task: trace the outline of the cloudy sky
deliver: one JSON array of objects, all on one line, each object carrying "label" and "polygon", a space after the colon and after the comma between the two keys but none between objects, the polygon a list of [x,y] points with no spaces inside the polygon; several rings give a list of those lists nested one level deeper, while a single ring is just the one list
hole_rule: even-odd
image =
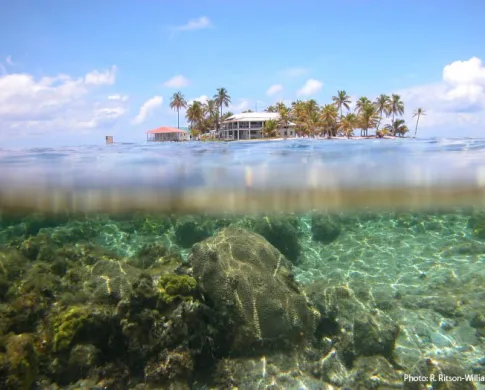
[{"label": "cloudy sky", "polygon": [[[422,120],[421,136],[485,136],[485,22],[485,0],[351,0],[253,1],[207,0],[202,2],[182,0],[69,0],[3,0],[0,15],[0,146],[54,146],[104,143],[104,135],[113,135],[119,142],[144,142],[146,130],[164,125],[177,126],[177,116],[168,106],[172,94],[180,89],[188,101],[212,96],[218,87],[226,87],[232,99],[231,111],[236,112],[250,108],[259,110],[278,101],[314,98],[322,104],[330,102],[337,90],[343,89],[354,98],[364,95],[372,99],[380,93],[399,93],[406,104],[406,119],[412,121],[412,110],[422,106],[428,113]],[[186,124],[183,112],[180,124]]]}]

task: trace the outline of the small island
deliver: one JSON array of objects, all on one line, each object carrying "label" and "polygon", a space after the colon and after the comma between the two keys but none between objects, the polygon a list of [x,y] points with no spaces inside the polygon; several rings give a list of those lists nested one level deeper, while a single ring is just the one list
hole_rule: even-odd
[{"label": "small island", "polygon": [[[293,101],[289,106],[279,102],[266,108],[263,112],[244,111],[239,114],[223,111],[223,107],[228,107],[232,100],[225,88],[218,88],[216,94],[206,102],[194,101],[189,105],[181,92],[175,92],[171,99],[170,107],[177,111],[178,127],[180,129],[180,110],[185,109],[190,133],[192,139],[233,141],[242,140],[280,139],[300,137],[313,138],[356,138],[355,132],[360,129],[360,138],[386,138],[405,137],[410,131],[402,116],[406,110],[399,94],[381,94],[373,100],[363,96],[356,101],[355,108],[351,110],[352,100],[345,90],[340,90],[332,99],[332,103],[321,105],[314,99]],[[425,111],[420,107],[413,111],[413,118],[416,118],[414,138],[417,133],[420,117],[425,115]],[[384,119],[390,119],[390,123],[384,124]]]}]

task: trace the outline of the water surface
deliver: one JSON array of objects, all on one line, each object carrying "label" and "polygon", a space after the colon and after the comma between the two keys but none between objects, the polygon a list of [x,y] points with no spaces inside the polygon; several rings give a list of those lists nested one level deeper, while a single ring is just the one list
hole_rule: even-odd
[{"label": "water surface", "polygon": [[[484,207],[485,141],[477,139],[390,140],[289,140],[277,142],[180,143],[18,150],[0,150],[0,389],[52,388],[177,389],[302,389],[439,388],[445,384],[430,381],[440,374],[462,378],[459,389],[485,388],[485,216]],[[410,383],[406,375],[421,379]]]}]

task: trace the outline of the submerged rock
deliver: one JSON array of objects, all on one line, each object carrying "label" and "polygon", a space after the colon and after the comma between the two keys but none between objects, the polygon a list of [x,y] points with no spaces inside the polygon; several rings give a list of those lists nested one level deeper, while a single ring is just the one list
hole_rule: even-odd
[{"label": "submerged rock", "polygon": [[88,279],[84,284],[84,288],[88,294],[89,292],[95,301],[108,303],[112,301],[116,302],[125,297],[131,292],[131,283],[136,280],[140,273],[140,271],[125,262],[114,260],[100,260],[93,265]]},{"label": "submerged rock", "polygon": [[482,239],[485,238],[485,212],[475,212],[468,220],[467,226],[472,229],[475,236]]},{"label": "submerged rock", "polygon": [[327,244],[337,239],[341,232],[341,228],[340,223],[338,217],[324,214],[313,214],[311,220],[311,231],[313,235],[313,240]]},{"label": "submerged rock", "polygon": [[212,221],[205,219],[201,217],[187,216],[183,216],[178,218],[175,225],[175,239],[178,244],[185,248],[190,248],[194,244],[203,240],[207,238],[212,234],[213,230]]},{"label": "submerged rock", "polygon": [[319,324],[318,335],[330,337],[338,354],[348,366],[352,366],[355,359],[361,356],[370,356],[379,355],[391,361],[396,339],[399,334],[400,328],[388,315],[378,310],[369,308],[366,303],[359,300],[352,291],[346,287],[338,287],[320,288],[320,283],[307,287],[310,297],[322,315],[322,319]]},{"label": "submerged rock", "polygon": [[179,253],[167,248],[166,246],[157,242],[145,245],[136,255],[128,260],[129,264],[141,269],[155,269],[161,273],[168,272],[175,272],[183,263],[183,259]]},{"label": "submerged rock", "polygon": [[250,354],[269,344],[282,348],[294,345],[299,341],[313,336],[319,316],[317,312],[308,302],[294,281],[291,271],[291,263],[274,247],[258,234],[237,227],[230,227],[220,231],[210,238],[194,246],[188,260],[193,266],[194,277],[198,280],[200,289],[212,303],[218,312],[223,313],[227,322],[224,329],[228,344],[228,352],[241,355]]},{"label": "submerged rock", "polygon": [[30,390],[36,379],[39,369],[39,361],[37,351],[35,347],[33,335],[28,334],[9,334],[4,339],[0,339],[0,388],[7,390]]},{"label": "submerged rock", "polygon": [[299,240],[299,223],[298,218],[291,216],[277,216],[275,217],[266,217],[258,219],[254,226],[254,230],[265,238],[293,263],[298,263],[302,249]]},{"label": "submerged rock", "polygon": [[360,357],[355,362],[349,377],[345,383],[345,387],[352,389],[395,389],[404,388],[403,373],[396,370],[386,359],[381,356],[371,356],[369,357]]}]

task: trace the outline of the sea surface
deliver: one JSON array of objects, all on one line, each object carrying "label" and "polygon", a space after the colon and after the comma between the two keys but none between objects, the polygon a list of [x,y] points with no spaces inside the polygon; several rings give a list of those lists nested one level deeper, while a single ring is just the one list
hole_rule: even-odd
[{"label": "sea surface", "polygon": [[0,149],[0,389],[368,389],[485,389],[485,139],[312,140],[299,139],[282,141],[125,144],[16,150]]}]

